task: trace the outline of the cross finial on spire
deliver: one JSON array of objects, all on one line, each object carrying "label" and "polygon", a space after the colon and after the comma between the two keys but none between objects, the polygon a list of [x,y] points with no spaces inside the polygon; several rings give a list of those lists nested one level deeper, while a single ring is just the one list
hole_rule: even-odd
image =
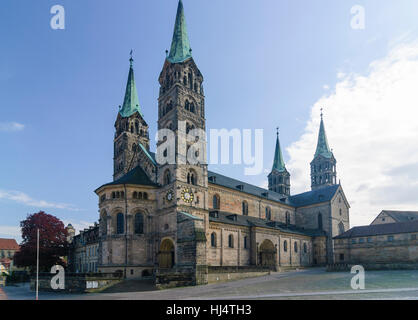
[{"label": "cross finial on spire", "polygon": [[277,136],[279,136],[279,127],[276,127],[277,132]]},{"label": "cross finial on spire", "polygon": [[133,59],[133,51],[131,48],[130,55],[130,59],[129,60],[132,67],[132,65],[134,60]]}]

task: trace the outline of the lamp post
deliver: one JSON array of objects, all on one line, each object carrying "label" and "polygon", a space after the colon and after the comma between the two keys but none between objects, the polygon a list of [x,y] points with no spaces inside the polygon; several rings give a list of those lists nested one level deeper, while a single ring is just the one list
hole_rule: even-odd
[{"label": "lamp post", "polygon": [[36,300],[38,300],[38,296],[39,280],[39,227],[37,230],[37,263],[36,280]]}]

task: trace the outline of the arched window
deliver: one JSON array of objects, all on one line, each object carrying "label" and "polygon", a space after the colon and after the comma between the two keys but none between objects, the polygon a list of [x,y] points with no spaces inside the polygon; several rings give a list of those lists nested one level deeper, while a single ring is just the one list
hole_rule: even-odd
[{"label": "arched window", "polygon": [[112,192],[112,199],[115,199],[116,197],[116,193],[114,192]]},{"label": "arched window", "polygon": [[143,194],[143,198],[144,200],[148,200],[148,195],[145,191]]},{"label": "arched window", "polygon": [[135,225],[135,233],[138,234],[143,234],[144,232],[144,218],[142,213],[137,213],[135,216],[134,227]]},{"label": "arched window", "polygon": [[294,242],[294,250],[297,254],[298,250],[298,246],[297,242]]},{"label": "arched window", "polygon": [[220,199],[219,195],[214,195],[213,198],[213,209],[220,209]]},{"label": "arched window", "polygon": [[248,238],[246,235],[244,238],[244,249],[247,249],[248,247]]},{"label": "arched window", "polygon": [[338,226],[339,230],[339,235],[343,234],[345,232],[345,228],[343,223],[341,221]]},{"label": "arched window", "polygon": [[318,215],[318,229],[321,230],[323,229],[323,224],[322,215],[320,212]]},{"label": "arched window", "polygon": [[141,199],[139,200],[143,199],[143,193],[142,192],[138,192],[138,199]]},{"label": "arched window", "polygon": [[211,245],[212,247],[216,247],[216,234],[215,232],[211,234]]},{"label": "arched window", "polygon": [[197,177],[195,172],[194,171],[190,171],[187,175],[187,183],[189,184],[196,185],[197,183]]},{"label": "arched window", "polygon": [[134,199],[138,199],[138,192],[134,191],[136,192],[133,192],[133,197]]},{"label": "arched window", "polygon": [[190,104],[188,100],[186,100],[185,104],[185,108],[188,112],[190,109]]},{"label": "arched window", "polygon": [[244,215],[248,215],[248,203],[245,201],[243,201],[242,204],[242,214]]},{"label": "arched window", "polygon": [[195,113],[195,106],[193,102],[190,104],[190,112]]},{"label": "arched window", "polygon": [[290,213],[288,212],[286,212],[285,217],[287,226],[288,225],[290,224]]},{"label": "arched window", "polygon": [[266,220],[271,220],[271,209],[270,207],[266,207],[265,210],[266,216]]},{"label": "arched window", "polygon": [[307,252],[307,245],[305,242],[303,245],[303,250],[306,255]]},{"label": "arched window", "polygon": [[164,184],[167,185],[171,183],[171,174],[169,170],[168,169],[165,173],[164,178]]},{"label": "arched window", "polygon": [[232,234],[231,233],[228,237],[228,244],[229,248],[234,248],[234,239]]},{"label": "arched window", "polygon": [[124,232],[124,215],[122,213],[118,213],[117,216],[117,234],[123,234]]},{"label": "arched window", "polygon": [[283,248],[286,253],[287,251],[287,241],[286,239],[283,243]]},{"label": "arched window", "polygon": [[193,89],[193,78],[192,73],[189,73],[188,75],[188,79],[190,87],[190,89]]},{"label": "arched window", "polygon": [[136,134],[139,134],[139,124],[136,120],[135,125],[135,130]]}]

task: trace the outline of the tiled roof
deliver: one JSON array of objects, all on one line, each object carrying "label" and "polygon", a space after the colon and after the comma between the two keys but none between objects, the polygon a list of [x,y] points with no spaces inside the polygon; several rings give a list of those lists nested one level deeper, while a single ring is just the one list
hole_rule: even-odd
[{"label": "tiled roof", "polygon": [[286,198],[279,194],[275,192],[243,182],[208,170],[209,183],[225,187],[246,193],[260,197],[266,198],[267,199],[285,204],[291,205]]},{"label": "tiled roof", "polygon": [[110,183],[104,185],[101,187],[115,185],[127,184],[142,185],[152,186],[156,186],[158,185],[153,182],[152,182],[144,171],[140,166],[138,166],[132,170],[119,179]]},{"label": "tiled roof", "polygon": [[333,198],[337,191],[340,185],[333,185],[331,186],[327,186],[311,191],[296,195],[289,197],[290,203],[296,207],[300,207],[319,203],[329,201]]},{"label": "tiled roof", "polygon": [[0,238],[0,250],[19,250],[20,248],[18,244],[15,239],[4,239]]},{"label": "tiled roof", "polygon": [[381,224],[372,225],[355,227],[350,229],[344,233],[338,236],[334,237],[334,239],[341,239],[348,238],[361,237],[381,235],[393,234],[402,233],[409,233],[418,232],[418,219],[417,221],[403,222],[399,223]]},{"label": "tiled roof", "polygon": [[278,230],[283,232],[308,236],[321,236],[325,235],[324,231],[311,229],[306,229],[274,221],[270,221],[263,219],[249,216],[245,216],[226,212],[218,211],[211,211],[209,217],[209,222],[214,222],[250,227],[260,227]]},{"label": "tiled roof", "polygon": [[418,220],[418,211],[397,211],[387,210],[383,210],[382,213],[385,213],[392,217],[392,218],[398,222],[405,222],[409,221]]},{"label": "tiled roof", "polygon": [[281,194],[259,187],[210,171],[208,173],[209,183],[225,187],[267,199],[289,205],[295,207],[301,207],[324,202],[330,201],[337,191],[340,185],[325,186],[325,187],[286,198]]}]

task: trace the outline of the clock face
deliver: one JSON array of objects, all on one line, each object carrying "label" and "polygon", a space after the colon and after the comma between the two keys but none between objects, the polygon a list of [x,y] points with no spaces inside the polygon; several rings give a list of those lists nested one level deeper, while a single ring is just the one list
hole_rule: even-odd
[{"label": "clock face", "polygon": [[166,198],[168,201],[172,201],[174,197],[173,191],[171,190],[167,193]]},{"label": "clock face", "polygon": [[194,198],[194,196],[191,190],[187,188],[186,188],[182,190],[181,196],[182,200],[187,203],[192,203]]}]

